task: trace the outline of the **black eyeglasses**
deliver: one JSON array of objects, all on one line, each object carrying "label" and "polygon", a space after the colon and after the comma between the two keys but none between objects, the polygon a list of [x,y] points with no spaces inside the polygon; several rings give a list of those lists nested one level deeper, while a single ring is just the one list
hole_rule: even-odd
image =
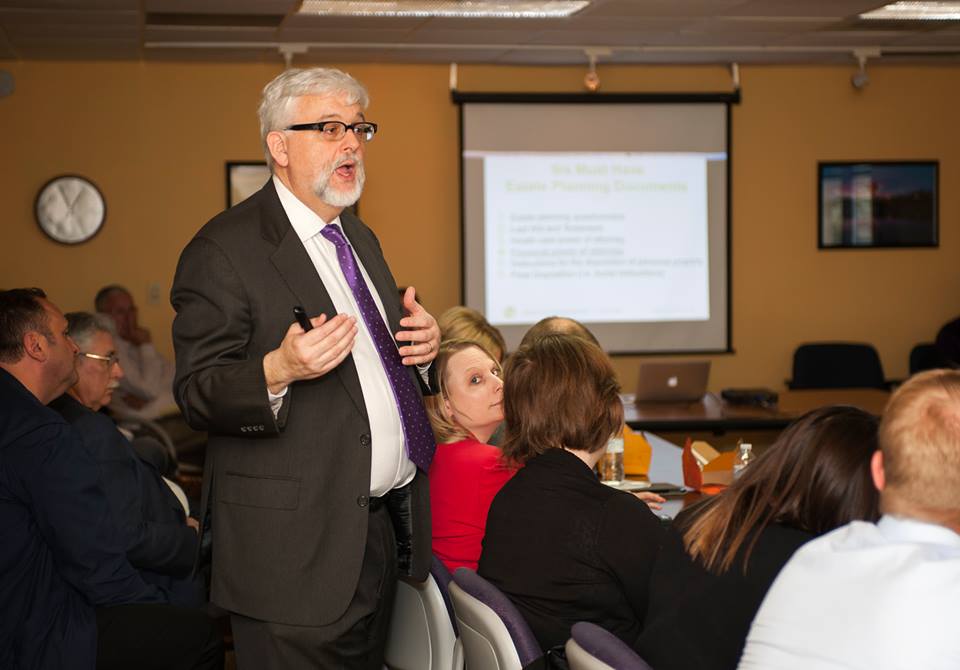
[{"label": "black eyeglasses", "polygon": [[339,121],[323,121],[311,123],[296,124],[286,127],[286,131],[305,131],[309,130],[318,131],[323,139],[327,141],[338,141],[342,139],[348,130],[352,131],[359,141],[370,142],[377,132],[378,124],[370,122],[360,122],[349,125]]},{"label": "black eyeglasses", "polygon": [[88,358],[100,361],[107,362],[107,367],[111,367],[114,365],[119,363],[119,357],[114,352],[106,356],[85,352],[80,352],[79,355]]}]

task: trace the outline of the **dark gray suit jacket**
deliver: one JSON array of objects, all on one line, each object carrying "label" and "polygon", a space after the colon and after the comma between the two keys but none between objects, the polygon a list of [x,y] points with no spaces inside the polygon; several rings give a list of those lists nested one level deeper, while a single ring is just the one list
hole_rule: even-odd
[{"label": "dark gray suit jacket", "polygon": [[[263,355],[278,347],[293,319],[292,308],[301,304],[310,316],[337,312],[303,245],[288,220],[271,181],[254,196],[209,221],[186,247],[179,261],[171,299],[177,314],[173,327],[176,361],[175,397],[189,425],[210,433],[203,494],[212,511],[213,537],[212,600],[225,609],[257,619],[294,625],[320,626],[338,619],[348,606],[358,582],[367,531],[371,460],[370,430],[364,401],[352,355],[323,377],[290,385],[277,420],[270,409],[262,363]],[[374,233],[346,210],[341,216],[342,227],[368,273],[385,308],[391,332],[398,332],[401,312],[396,286]],[[426,477],[419,472],[413,483],[413,554],[410,575],[425,580],[430,561],[429,499]]]}]

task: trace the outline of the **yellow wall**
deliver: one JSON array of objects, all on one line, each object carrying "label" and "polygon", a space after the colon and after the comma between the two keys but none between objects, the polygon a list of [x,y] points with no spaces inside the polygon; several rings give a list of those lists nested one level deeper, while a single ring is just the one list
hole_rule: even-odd
[{"label": "yellow wall", "polygon": [[[871,66],[869,87],[857,92],[848,84],[853,67],[741,67],[743,102],[733,111],[733,355],[715,356],[711,387],[762,385],[778,388],[789,374],[791,351],[802,341],[821,339],[864,340],[876,344],[889,377],[905,376],[908,350],[915,342],[931,339],[940,325],[960,312],[960,193],[960,133],[956,133],[956,109],[960,108],[960,67]],[[5,170],[1,180],[0,287],[39,285],[65,310],[90,308],[94,290],[109,282],[127,283],[141,307],[141,321],[154,332],[159,347],[169,353],[172,312],[167,300],[178,254],[195,230],[224,206],[224,161],[261,159],[255,110],[261,86],[282,69],[275,64],[0,62],[16,76],[16,93],[0,101],[0,152]],[[434,315],[457,303],[460,295],[458,119],[448,91],[448,67],[436,65],[339,64],[367,84],[374,98],[368,116],[383,128],[368,154],[368,184],[360,205],[361,216],[377,232],[399,283],[416,285]],[[816,161],[831,159],[939,159],[941,246],[933,250],[817,251]],[[107,223],[98,237],[81,246],[63,247],[44,238],[34,222],[32,208],[37,189],[51,176],[67,172],[83,174],[99,185],[107,200]],[[717,91],[731,88],[724,67],[611,67],[599,69],[604,91]],[[460,66],[459,87],[465,91],[580,91],[583,68]],[[633,387],[639,357],[621,357],[615,361],[625,387]],[[159,303],[148,302],[148,287],[154,282],[162,289]]]}]

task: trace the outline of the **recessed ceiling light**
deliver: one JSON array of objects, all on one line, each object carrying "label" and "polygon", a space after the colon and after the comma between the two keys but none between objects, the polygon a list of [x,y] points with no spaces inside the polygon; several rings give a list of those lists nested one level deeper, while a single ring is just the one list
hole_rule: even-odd
[{"label": "recessed ceiling light", "polygon": [[874,20],[960,20],[960,2],[912,1],[899,1],[859,15],[861,19]]},{"label": "recessed ceiling light", "polygon": [[334,16],[387,17],[518,18],[558,18],[567,17],[581,10],[589,4],[589,0],[534,0],[528,1],[462,0],[303,0],[298,13]]}]

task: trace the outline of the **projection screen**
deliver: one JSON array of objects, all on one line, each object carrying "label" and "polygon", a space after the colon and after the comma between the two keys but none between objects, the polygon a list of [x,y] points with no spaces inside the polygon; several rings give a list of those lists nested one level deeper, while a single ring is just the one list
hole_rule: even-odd
[{"label": "projection screen", "polygon": [[730,351],[729,266],[729,192],[730,94],[630,96],[581,96],[507,96],[460,94],[453,97],[461,106],[462,251],[464,304],[479,310],[503,332],[510,350],[515,349],[528,326],[549,315],[574,317],[588,326],[606,350],[615,353]]}]

